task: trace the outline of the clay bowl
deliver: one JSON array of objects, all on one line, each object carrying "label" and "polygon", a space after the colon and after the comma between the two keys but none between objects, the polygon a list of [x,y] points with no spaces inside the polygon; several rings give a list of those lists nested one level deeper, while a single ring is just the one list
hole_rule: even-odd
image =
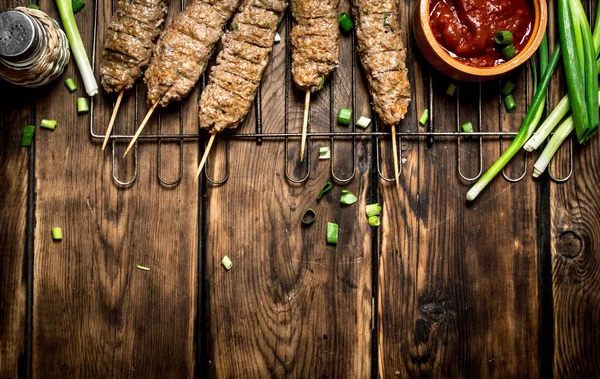
[{"label": "clay bowl", "polygon": [[453,58],[437,41],[430,26],[430,0],[420,0],[416,6],[412,25],[417,44],[423,55],[431,65],[445,75],[458,80],[474,82],[491,80],[499,77],[515,69],[527,61],[537,50],[543,38],[548,20],[547,4],[546,0],[533,0],[535,17],[532,34],[525,48],[517,54],[515,58],[498,66],[481,68],[467,65]]}]

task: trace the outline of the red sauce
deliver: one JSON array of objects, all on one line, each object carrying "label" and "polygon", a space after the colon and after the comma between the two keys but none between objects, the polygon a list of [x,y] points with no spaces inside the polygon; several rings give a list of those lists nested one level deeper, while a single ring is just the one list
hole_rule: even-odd
[{"label": "red sauce", "polygon": [[491,67],[506,62],[494,40],[494,31],[511,31],[513,35],[513,42],[517,53],[523,49],[531,36],[534,20],[534,11],[529,0],[431,0],[430,13],[430,24],[437,41],[454,57],[466,64],[478,67]]}]

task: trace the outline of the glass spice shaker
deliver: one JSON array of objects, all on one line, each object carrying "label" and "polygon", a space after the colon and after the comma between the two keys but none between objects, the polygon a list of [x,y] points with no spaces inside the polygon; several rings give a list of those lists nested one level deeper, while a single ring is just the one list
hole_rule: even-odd
[{"label": "glass spice shaker", "polygon": [[13,10],[4,11],[0,13],[0,77],[18,86],[31,87],[39,87],[52,81],[62,74],[69,60],[70,52],[67,37],[55,21],[42,11],[23,7],[18,7]]}]

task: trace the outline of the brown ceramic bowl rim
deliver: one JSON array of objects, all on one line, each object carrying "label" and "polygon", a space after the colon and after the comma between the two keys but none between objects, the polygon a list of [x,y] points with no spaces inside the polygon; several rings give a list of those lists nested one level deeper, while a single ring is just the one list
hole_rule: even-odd
[{"label": "brown ceramic bowl rim", "polygon": [[430,6],[431,0],[420,0],[420,20],[425,36],[435,53],[447,64],[464,73],[481,77],[492,77],[501,75],[513,70],[531,58],[540,45],[545,34],[547,23],[547,7],[546,0],[533,0],[535,16],[532,35],[522,51],[518,53],[516,57],[509,61],[497,66],[491,67],[476,67],[465,64],[454,58],[445,50],[437,40],[434,35],[430,25]]}]

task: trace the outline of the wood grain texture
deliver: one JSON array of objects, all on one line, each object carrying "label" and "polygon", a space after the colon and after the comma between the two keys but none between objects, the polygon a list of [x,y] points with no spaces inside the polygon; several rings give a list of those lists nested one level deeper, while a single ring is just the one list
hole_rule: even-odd
[{"label": "wood grain texture", "polygon": [[[78,96],[84,96],[83,87],[76,67],[72,62],[62,78],[73,77],[80,88],[72,95],[60,84],[41,91],[36,112],[39,118],[55,118],[59,122],[55,131],[42,130],[38,136],[36,175],[37,206],[35,238],[33,373],[37,377],[190,377],[195,372],[198,256],[198,188],[189,178],[174,188],[161,186],[157,179],[157,144],[140,144],[138,178],[131,188],[119,189],[112,181],[110,143],[106,152],[101,152],[101,139],[92,142],[89,133],[89,115],[77,115],[75,103]],[[126,103],[115,126],[115,133],[133,132],[143,110],[145,86],[139,86],[137,104],[141,107],[136,112]],[[95,99],[94,123],[99,133],[106,128],[114,99],[102,91]],[[178,132],[180,114],[179,107],[173,107],[156,116],[147,128],[148,132],[156,132],[160,120],[164,132]],[[92,52],[94,3],[90,3],[76,15],[84,43]],[[102,36],[112,12],[111,2],[99,2],[97,57],[102,45]],[[184,106],[181,116],[185,125],[195,125],[197,106],[193,95]],[[185,172],[192,173],[197,159],[197,147],[190,143],[184,150]],[[117,157],[117,175],[132,177],[132,153],[127,164]],[[54,226],[62,226],[64,238],[60,243],[52,241],[49,229]],[[172,177],[177,171],[171,160],[177,155],[163,161],[164,176]],[[53,2],[45,1],[40,5],[55,15]],[[177,1],[170,6],[171,16],[181,8]],[[151,271],[136,270],[136,264],[147,266]],[[120,158],[126,142],[117,145]],[[126,101],[137,100],[132,92]]]},{"label": "wood grain texture", "polygon": [[[561,185],[552,184],[550,190],[551,227],[552,290],[553,296],[554,339],[553,370],[555,377],[597,377],[600,369],[600,333],[596,330],[600,322],[600,213],[600,203],[598,195],[598,184],[600,177],[597,167],[600,162],[600,144],[597,138],[593,138],[586,146],[576,146],[574,171],[572,179]],[[569,164],[567,153],[555,158],[554,169],[558,175],[568,172]],[[585,1],[586,7],[593,15],[596,11],[597,1]]]},{"label": "wood grain texture", "polygon": [[[315,196],[330,176],[330,161],[318,161],[318,148],[329,144],[328,138],[309,142],[312,175],[304,185],[293,185],[286,180],[284,173],[284,141],[265,141],[259,147],[253,142],[232,142],[230,178],[225,186],[208,188],[206,223],[206,278],[208,305],[209,373],[216,377],[369,377],[371,370],[370,350],[371,336],[371,237],[364,210],[369,184],[370,142],[357,142],[357,159],[356,178],[346,187],[359,197],[360,202],[343,208],[339,203],[341,186],[337,186],[317,204]],[[311,131],[329,131],[331,124],[331,103],[338,108],[352,103],[352,36],[346,36],[342,38],[340,68],[322,90],[312,97],[310,125]],[[263,130],[267,132],[282,132],[285,124],[285,28],[281,25],[282,43],[276,44],[263,81],[262,98]],[[295,89],[289,75],[289,130],[299,132],[302,124],[303,92]],[[336,176],[344,177],[352,175],[351,142],[334,146]],[[290,173],[296,177],[304,176],[303,165],[299,163],[299,139],[289,142]],[[339,223],[340,237],[338,246],[326,245],[326,225],[328,221]],[[307,207],[315,208],[318,219],[309,227],[302,227],[300,217]],[[367,112],[368,104],[364,88],[356,91],[357,109]],[[209,171],[216,172],[223,164],[223,150],[215,152]],[[233,269],[225,271],[220,262],[225,254],[233,260]],[[254,112],[240,131],[254,131]],[[340,8],[348,10],[348,2],[343,2]]]},{"label": "wood grain texture", "polygon": [[26,368],[26,353],[25,349],[26,321],[27,254],[26,247],[26,216],[29,154],[33,152],[33,147],[27,148],[19,146],[24,125],[31,124],[33,115],[29,99],[32,94],[31,90],[20,89],[5,82],[0,82],[0,93],[9,93],[13,95],[0,102],[0,304],[0,378],[15,378],[19,375],[24,376]]},{"label": "wood grain texture", "polygon": [[[381,377],[525,377],[535,377],[538,371],[537,352],[537,299],[536,224],[536,184],[530,180],[511,185],[499,177],[472,205],[463,200],[469,184],[458,178],[457,153],[461,158],[461,172],[466,176],[474,177],[479,170],[479,141],[462,141],[459,150],[455,140],[439,138],[429,148],[425,141],[403,142],[403,156],[406,160],[403,169],[401,191],[389,185],[380,187],[385,216],[382,227],[379,272],[379,373]],[[401,125],[404,130],[417,130],[416,120],[424,108],[430,108],[435,129],[439,131],[456,131],[460,124],[470,120],[480,130],[497,131],[499,124],[505,130],[515,130],[522,120],[526,106],[523,74],[518,81],[519,112],[508,115],[501,107],[499,113],[498,83],[489,84],[480,90],[477,85],[459,84],[460,105],[457,109],[456,100],[445,95],[449,80],[433,72],[429,81],[429,70],[417,54],[411,68],[414,100],[407,118]],[[500,153],[497,140],[483,142],[484,168],[488,167]],[[401,24],[406,25],[411,11],[410,3],[401,6]],[[478,100],[482,92],[482,120],[478,118]],[[386,160],[387,172],[391,171],[391,162]],[[434,91],[430,101],[429,89]]]}]

